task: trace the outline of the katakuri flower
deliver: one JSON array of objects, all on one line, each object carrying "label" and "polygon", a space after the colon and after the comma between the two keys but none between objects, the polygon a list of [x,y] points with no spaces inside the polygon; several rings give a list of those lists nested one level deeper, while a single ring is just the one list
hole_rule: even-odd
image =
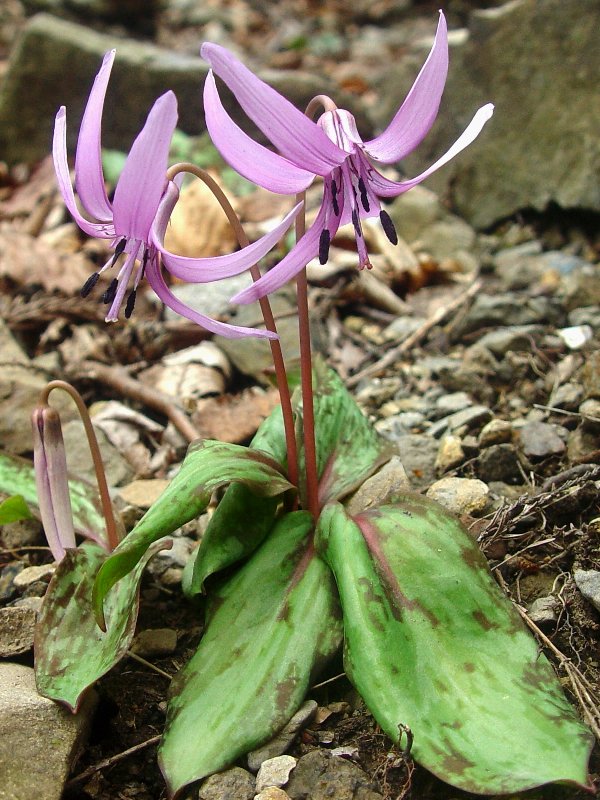
[{"label": "katakuri flower", "polygon": [[[204,97],[206,124],[212,139],[224,158],[244,177],[273,192],[295,194],[304,191],[317,175],[324,179],[323,201],[315,221],[287,256],[257,282],[232,298],[232,302],[249,303],[275,290],[292,278],[317,254],[322,264],[327,261],[331,241],[340,225],[353,222],[360,267],[371,267],[360,220],[379,216],[383,229],[392,243],[397,243],[397,235],[390,215],[381,207],[380,199],[400,195],[423,181],[472,142],[492,115],[494,105],[488,104],[479,109],[463,133],[447,152],[425,171],[411,180],[393,181],[378,173],[372,162],[391,164],[401,160],[416,148],[430,130],[436,117],[448,71],[447,26],[441,11],[432,49],[408,95],[386,130],[374,139],[364,142],[359,135],[353,115],[322,95],[317,98],[326,110],[315,123],[271,87],[257,77],[226,49],[216,44],[205,43],[200,52],[212,68],[206,79]],[[219,97],[213,73],[220,77],[231,90],[244,111],[279,151],[274,152],[256,142],[238,127],[226,111]]]},{"label": "katakuri flower", "polygon": [[[131,317],[139,283],[144,275],[159,298],[174,311],[214,333],[233,338],[248,336],[276,338],[273,332],[232,325],[214,320],[185,305],[170,290],[162,274],[162,265],[188,282],[209,282],[247,270],[273,248],[291,224],[300,209],[300,204],[271,232],[239,252],[220,256],[186,260],[184,269],[181,258],[165,250],[162,241],[169,217],[178,196],[178,187],[166,178],[170,144],[178,117],[176,96],[169,90],[156,100],[141,131],[133,143],[116,186],[112,203],[107,197],[101,159],[101,122],[106,92],[115,55],[113,50],[105,55],[89,96],[80,127],[75,160],[75,187],[85,216],[79,211],[69,172],[66,142],[66,109],[62,106],[56,116],[53,145],[53,155],[58,184],[66,206],[81,229],[91,236],[112,240],[113,254],[100,270],[92,274],[81,290],[82,297],[90,294],[101,274],[121,262],[120,270],[103,295],[103,302],[109,306],[106,321],[117,321],[121,305],[125,302],[125,317]],[[162,221],[157,239],[150,236],[156,217]],[[134,283],[125,301],[125,297],[132,275]]]}]

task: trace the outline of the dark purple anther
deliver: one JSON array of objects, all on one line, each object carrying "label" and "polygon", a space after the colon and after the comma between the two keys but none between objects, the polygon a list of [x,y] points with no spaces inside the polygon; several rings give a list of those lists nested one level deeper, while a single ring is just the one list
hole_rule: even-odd
[{"label": "dark purple anther", "polygon": [[329,230],[325,228],[321,231],[319,242],[319,261],[322,266],[327,262],[329,256],[330,240],[330,234]]},{"label": "dark purple anther", "polygon": [[383,229],[387,237],[392,244],[396,245],[398,242],[398,236],[393,222],[390,216],[385,210],[380,210],[380,221]]}]

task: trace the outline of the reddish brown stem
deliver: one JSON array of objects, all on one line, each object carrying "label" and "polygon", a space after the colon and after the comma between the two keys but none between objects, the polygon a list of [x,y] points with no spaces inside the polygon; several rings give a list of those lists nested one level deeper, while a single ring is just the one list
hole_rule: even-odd
[{"label": "reddish brown stem", "polygon": [[99,446],[87,408],[81,396],[71,384],[61,380],[55,380],[47,384],[40,396],[40,405],[47,405],[49,396],[53,389],[61,389],[70,395],[76,405],[85,429],[94,466],[106,528],[107,543],[111,551],[115,549],[119,543],[119,538],[115,521],[103,464]]},{"label": "reddish brown stem", "polygon": [[[279,339],[270,339],[270,345],[282,410],[288,458],[288,478],[293,485],[298,486],[298,459],[294,425],[294,419],[289,388],[281,344]],[[213,193],[227,217],[237,237],[240,247],[247,247],[250,242],[240,222],[227,197],[218,184],[209,173],[190,163],[180,163],[168,169],[167,177],[171,181],[178,172],[188,172],[194,175],[204,182]],[[259,298],[259,304],[267,330],[277,333],[276,325],[268,297]],[[250,274],[254,282],[260,279],[261,275],[258,265],[253,265],[250,269]]]},{"label": "reddish brown stem", "polygon": [[[305,457],[306,500],[308,510],[316,521],[319,515],[318,486],[314,416],[314,404],[312,374],[312,361],[308,299],[308,291],[306,267],[296,277],[298,310],[301,376],[303,436]],[[297,242],[305,233],[305,216],[303,211],[296,220],[296,236]],[[304,194],[296,196],[297,202],[304,200]]]}]

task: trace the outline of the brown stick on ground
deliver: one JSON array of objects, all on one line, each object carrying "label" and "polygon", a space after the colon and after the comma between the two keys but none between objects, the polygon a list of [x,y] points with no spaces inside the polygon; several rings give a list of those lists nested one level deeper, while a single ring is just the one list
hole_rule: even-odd
[{"label": "brown stick on ground", "polygon": [[455,311],[468,300],[475,295],[482,285],[482,281],[478,279],[469,285],[467,289],[446,306],[440,308],[415,331],[400,344],[389,351],[376,362],[368,366],[345,381],[348,388],[355,386],[364,378],[370,377],[375,375],[385,368],[393,364],[395,360],[408,351],[428,333],[434,326],[451,313]]},{"label": "brown stick on ground", "polygon": [[183,411],[178,407],[173,399],[133,378],[122,367],[114,367],[91,361],[85,361],[75,370],[78,378],[84,377],[100,381],[129,399],[137,401],[167,417],[184,437],[190,442],[199,438],[199,433]]}]

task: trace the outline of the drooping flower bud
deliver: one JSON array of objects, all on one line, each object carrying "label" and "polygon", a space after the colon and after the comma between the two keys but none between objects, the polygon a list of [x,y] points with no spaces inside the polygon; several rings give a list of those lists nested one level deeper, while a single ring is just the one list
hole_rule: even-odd
[{"label": "drooping flower bud", "polygon": [[71,505],[69,493],[65,450],[59,414],[56,410],[47,405],[40,405],[33,410],[32,419],[34,461],[39,507],[46,537],[54,559],[58,562],[64,557],[66,548],[76,548]]}]

